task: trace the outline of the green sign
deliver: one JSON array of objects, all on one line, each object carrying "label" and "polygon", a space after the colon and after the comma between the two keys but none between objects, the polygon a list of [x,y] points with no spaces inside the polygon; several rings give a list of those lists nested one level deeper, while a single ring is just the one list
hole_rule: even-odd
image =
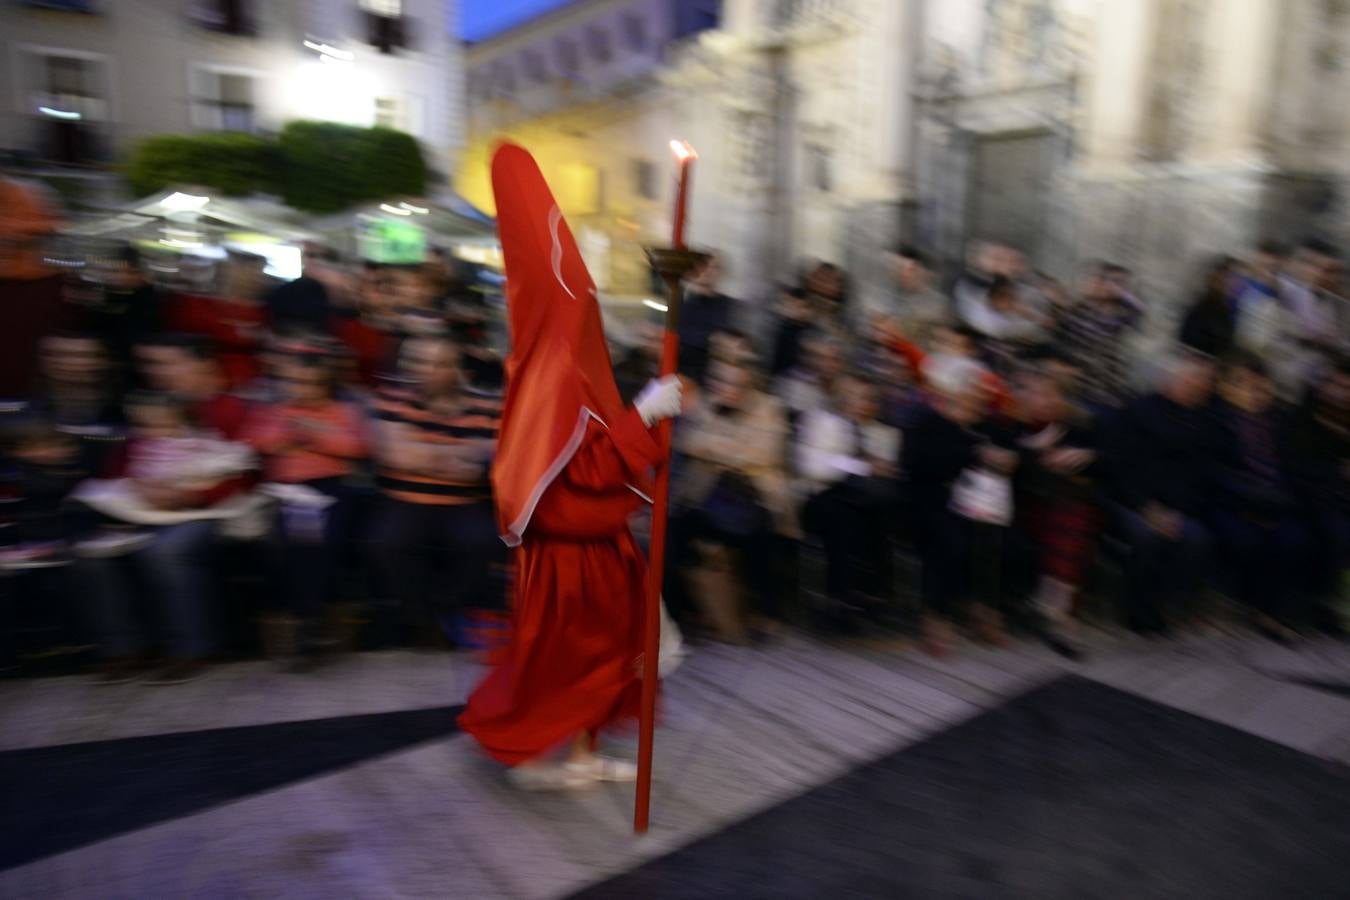
[{"label": "green sign", "polygon": [[423,230],[410,222],[389,218],[376,218],[365,222],[360,231],[361,254],[364,259],[387,265],[410,265],[423,263],[426,251],[426,238]]}]

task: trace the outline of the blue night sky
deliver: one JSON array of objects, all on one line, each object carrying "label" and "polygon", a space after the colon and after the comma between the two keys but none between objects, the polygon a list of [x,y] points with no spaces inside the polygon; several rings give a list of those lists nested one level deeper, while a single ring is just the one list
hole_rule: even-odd
[{"label": "blue night sky", "polygon": [[541,13],[565,4],[571,0],[459,0],[460,37],[469,41],[481,40]]}]

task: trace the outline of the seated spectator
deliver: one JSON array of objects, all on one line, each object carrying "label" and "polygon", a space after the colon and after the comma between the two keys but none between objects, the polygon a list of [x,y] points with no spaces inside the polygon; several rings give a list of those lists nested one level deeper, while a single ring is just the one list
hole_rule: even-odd
[{"label": "seated spectator", "polygon": [[349,532],[351,507],[347,480],[368,453],[366,426],[359,406],[338,399],[331,349],[318,341],[289,347],[282,363],[282,396],[278,404],[255,408],[244,429],[243,438],[263,456],[263,474],[281,505],[281,515],[273,530],[277,582],[283,585],[290,610],[298,619],[300,654],[306,658],[321,649],[319,625],[332,589],[333,573]]},{"label": "seated spectator", "polygon": [[[74,497],[114,522],[141,527],[141,534],[110,531],[85,543],[79,568],[98,633],[99,651],[106,661],[102,681],[115,684],[136,676],[144,664],[152,633],[162,633],[168,664],[150,680],[156,684],[176,684],[196,678],[220,641],[209,571],[220,523],[257,512],[256,504],[240,492],[240,477],[252,467],[251,451],[194,428],[183,402],[166,394],[139,394],[129,399],[127,413],[132,426],[126,477],[113,482],[92,482],[80,488]],[[158,628],[140,622],[130,568],[150,587]]]},{"label": "seated spectator", "polygon": [[1033,543],[1038,561],[1038,582],[1033,595],[1034,610],[1050,647],[1073,657],[1079,652],[1069,641],[1069,628],[1077,597],[1094,560],[1103,518],[1096,479],[1098,435],[1091,414],[1071,404],[1059,372],[1041,362],[1037,367],[1024,370],[1018,377],[1017,405],[1022,431],[1017,443],[1022,457],[1016,480],[1015,506],[1018,523]]},{"label": "seated spectator", "polygon": [[1212,262],[1206,273],[1204,284],[1199,296],[1186,314],[1181,327],[1179,338],[1182,345],[1216,358],[1226,355],[1234,346],[1236,334],[1236,317],[1234,299],[1231,293],[1236,277],[1236,262],[1231,257],[1221,256]]},{"label": "seated spectator", "polygon": [[[419,639],[435,642],[437,630],[445,630],[451,602],[465,608],[496,606],[498,601],[489,595],[491,564],[505,558],[504,547],[498,538],[488,478],[500,417],[500,401],[468,389],[457,346],[446,337],[411,337],[400,349],[400,376],[406,387],[385,389],[377,398],[374,452],[378,483],[385,495],[373,531],[373,549],[386,584]],[[449,580],[436,581],[427,551],[445,561]]]},{"label": "seated spectator", "polygon": [[802,362],[777,378],[774,394],[781,399],[786,408],[791,423],[795,424],[800,416],[810,411],[823,408],[828,404],[835,380],[846,366],[843,343],[827,336],[818,334],[810,337],[803,346]]},{"label": "seated spectator", "polygon": [[832,615],[859,609],[878,612],[891,592],[891,546],[898,500],[898,471],[901,437],[899,430],[879,421],[880,395],[877,384],[862,375],[847,374],[835,382],[835,402],[828,408],[812,411],[802,419],[797,444],[797,467],[808,493],[803,519],[805,530],[823,540],[827,559],[827,591],[832,602]]},{"label": "seated spectator", "polygon": [[775,312],[777,318],[770,369],[770,375],[776,378],[797,366],[802,358],[803,344],[813,327],[814,311],[805,291],[799,288],[786,288],[781,292]]},{"label": "seated spectator", "polygon": [[970,359],[948,357],[927,368],[931,407],[905,432],[901,470],[907,478],[912,531],[922,563],[925,649],[935,655],[945,655],[952,649],[951,621],[967,617],[981,639],[994,644],[1003,643],[1001,606],[1019,584],[1012,578],[1014,547],[1007,533],[1012,516],[1011,477],[1019,463],[1008,436],[989,422],[990,400],[983,367]]},{"label": "seated spectator", "polygon": [[0,541],[4,547],[4,561],[7,565],[26,558],[44,558],[67,552],[66,542],[71,536],[63,515],[63,507],[67,497],[86,472],[81,468],[78,444],[41,416],[30,413],[8,413],[3,432],[3,484],[6,528],[0,529]]},{"label": "seated spectator", "polygon": [[1288,433],[1286,475],[1310,542],[1309,565],[1305,585],[1315,603],[1308,611],[1313,625],[1336,632],[1350,629],[1350,618],[1339,624],[1329,604],[1343,597],[1342,577],[1350,554],[1350,491],[1347,487],[1347,475],[1350,471],[1350,364],[1343,359],[1327,374],[1312,384],[1305,400],[1292,417]]},{"label": "seated spectator", "polygon": [[106,274],[101,301],[92,313],[92,329],[103,341],[119,374],[129,371],[132,362],[131,351],[138,342],[163,330],[166,305],[161,291],[147,276],[139,251],[129,243],[119,253],[115,263]]},{"label": "seated spectator", "polygon": [[843,336],[849,298],[848,274],[836,264],[821,261],[811,267],[802,280],[802,285],[813,308],[817,328],[838,337]]},{"label": "seated spectator", "polygon": [[328,328],[333,311],[337,304],[332,296],[332,285],[339,259],[335,251],[316,244],[308,244],[303,248],[301,277],[272,288],[262,299],[268,324],[275,329],[292,328],[322,333]]},{"label": "seated spectator", "polygon": [[1056,327],[1056,344],[1081,367],[1084,373],[1084,399],[1093,407],[1116,410],[1127,403],[1132,394],[1130,372],[1126,354],[1126,339],[1143,317],[1143,305],[1128,290],[1129,271],[1120,266],[1107,263],[1098,263],[1086,280],[1078,302],[1060,311]]},{"label": "seated spectator", "polygon": [[930,348],[934,333],[940,327],[955,324],[955,319],[951,304],[934,286],[934,276],[928,260],[921,252],[910,246],[902,246],[890,255],[891,271],[895,289],[879,312],[896,323],[900,335],[925,351]]},{"label": "seated spectator", "polygon": [[212,430],[221,437],[232,440],[238,436],[248,413],[248,407],[245,399],[227,389],[227,381],[207,341],[197,335],[167,334],[150,338],[137,346],[134,352],[143,380],[152,390],[173,394],[184,403],[194,424]]},{"label": "seated spectator", "polygon": [[721,261],[712,253],[703,264],[689,273],[685,286],[678,327],[680,342],[680,371],[696,383],[701,383],[708,364],[711,337],[716,333],[731,326],[734,301],[717,289],[721,273]]},{"label": "seated spectator", "polygon": [[61,432],[76,440],[80,466],[85,472],[96,475],[104,473],[119,460],[123,435],[123,416],[115,393],[116,381],[103,345],[91,334],[63,332],[44,339],[41,349],[41,378],[37,392],[30,404],[31,411],[47,419]]},{"label": "seated spectator", "polygon": [[1197,590],[1208,570],[1211,537],[1203,522],[1212,500],[1212,469],[1217,453],[1213,445],[1207,407],[1213,388],[1214,363],[1185,350],[1165,364],[1157,391],[1136,400],[1122,411],[1112,430],[1109,465],[1117,502],[1117,527],[1130,549],[1127,565],[1127,622],[1136,632],[1166,633],[1168,616],[1187,595]]},{"label": "seated spectator", "polygon": [[[771,585],[773,534],[796,535],[785,469],[787,424],[781,403],[756,389],[757,372],[745,364],[715,359],[709,367],[705,397],[682,419],[675,438],[682,466],[673,488],[675,512],[671,524],[672,570],[691,558],[703,545],[728,549],[738,556],[737,569],[748,589],[750,608],[760,628],[770,628],[781,612]],[[673,613],[686,618],[690,610],[677,599],[683,594],[677,580],[669,583]]]},{"label": "seated spectator", "polygon": [[1005,376],[1012,371],[1016,357],[1030,347],[1045,342],[1045,332],[1042,319],[1019,295],[1018,285],[1006,276],[998,275],[991,283],[983,300],[968,308],[966,324],[982,336],[982,343],[996,370]]},{"label": "seated spectator", "polygon": [[229,389],[238,389],[259,375],[258,352],[266,333],[267,315],[260,298],[266,281],[264,271],[266,259],[258,255],[232,251],[226,264],[223,284],[217,296],[185,295],[169,306],[169,321],[173,330],[186,334],[197,335],[212,347]]},{"label": "seated spectator", "polygon": [[1285,433],[1284,417],[1275,404],[1275,387],[1263,362],[1250,353],[1239,353],[1224,365],[1215,412],[1217,434],[1214,442],[1217,492],[1209,518],[1223,565],[1236,598],[1256,615],[1259,630],[1278,641],[1290,639],[1297,612],[1295,608],[1307,561],[1308,538],[1286,476],[1282,443]]}]

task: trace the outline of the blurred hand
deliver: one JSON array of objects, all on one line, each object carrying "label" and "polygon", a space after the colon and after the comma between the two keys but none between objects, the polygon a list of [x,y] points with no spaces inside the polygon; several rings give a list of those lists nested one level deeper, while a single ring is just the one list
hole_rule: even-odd
[{"label": "blurred hand", "polygon": [[1179,540],[1182,535],[1184,520],[1183,516],[1176,511],[1151,501],[1141,511],[1146,522],[1153,531],[1170,540]]},{"label": "blurred hand", "polygon": [[1049,471],[1065,475],[1076,474],[1092,463],[1096,456],[1092,451],[1084,449],[1060,448],[1045,452],[1041,457],[1042,463]]},{"label": "blurred hand", "polygon": [[191,493],[176,486],[162,481],[150,480],[136,482],[137,491],[147,504],[156,509],[163,510],[176,510],[185,508],[190,505]]},{"label": "blurred hand", "polygon": [[1014,451],[1001,448],[991,445],[984,445],[978,448],[977,455],[982,464],[992,470],[1004,474],[1011,474],[1016,470],[1018,463],[1018,457]]},{"label": "blurred hand", "polygon": [[645,425],[649,428],[661,421],[675,417],[680,413],[682,406],[682,385],[678,375],[669,375],[649,382],[636,399],[634,405]]}]

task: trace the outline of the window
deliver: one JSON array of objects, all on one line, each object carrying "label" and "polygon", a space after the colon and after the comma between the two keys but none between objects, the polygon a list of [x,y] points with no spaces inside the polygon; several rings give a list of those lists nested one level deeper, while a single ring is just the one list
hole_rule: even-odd
[{"label": "window", "polygon": [[516,78],[515,71],[509,62],[503,61],[497,63],[494,74],[494,91],[497,95],[506,96],[514,94],[516,90]]},{"label": "window", "polygon": [[589,54],[597,63],[608,63],[612,57],[612,51],[609,32],[602,27],[595,26],[589,29],[587,33],[587,43]]},{"label": "window", "polygon": [[686,0],[676,6],[675,38],[683,38],[707,30],[717,28],[720,20],[721,0]]},{"label": "window", "polygon": [[649,159],[636,159],[632,161],[633,187],[634,193],[646,200],[657,200],[656,167]]},{"label": "window", "polygon": [[100,135],[95,123],[108,119],[109,69],[104,57],[73,50],[67,51],[42,48],[20,48],[17,57],[19,74],[22,79],[20,90],[27,110],[38,119],[36,150],[42,158],[68,163],[84,163],[101,159]]},{"label": "window", "polygon": [[378,127],[400,130],[402,124],[397,98],[379,97],[374,99],[374,111],[373,124]]},{"label": "window", "polygon": [[251,132],[256,128],[255,111],[255,79],[252,74],[208,69],[198,69],[194,78],[194,122],[198,128],[220,131],[236,131]]},{"label": "window", "polygon": [[641,53],[647,49],[647,32],[645,20],[640,16],[629,12],[623,16],[623,30],[625,41],[630,50]]},{"label": "window", "polygon": [[410,49],[409,35],[411,30],[404,14],[403,3],[399,0],[359,0],[359,7],[364,16],[367,36],[367,43],[377,48],[381,53],[390,54],[400,49]]},{"label": "window", "polygon": [[555,47],[558,60],[559,69],[564,75],[574,76],[580,71],[580,55],[576,41],[570,38],[558,38]]},{"label": "window", "polygon": [[251,0],[194,0],[191,16],[193,21],[201,27],[226,34],[241,36],[253,36],[257,33]]},{"label": "window", "polygon": [[548,76],[547,66],[543,57],[540,53],[534,50],[526,50],[523,57],[525,73],[534,82],[543,82],[547,80]]},{"label": "window", "polygon": [[77,50],[67,54],[60,51],[34,51],[29,58],[31,77],[28,93],[30,112],[65,121],[104,120],[107,114],[106,86],[107,82],[107,67],[103,59],[82,55]]}]

